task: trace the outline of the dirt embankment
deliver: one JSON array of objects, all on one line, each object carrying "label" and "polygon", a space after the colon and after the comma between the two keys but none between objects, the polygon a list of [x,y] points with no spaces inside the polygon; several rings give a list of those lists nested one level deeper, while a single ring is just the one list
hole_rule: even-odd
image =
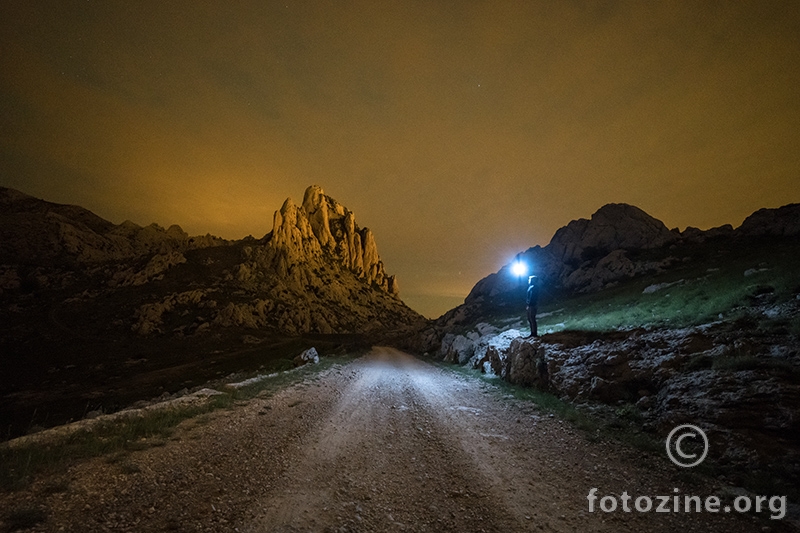
[{"label": "dirt embankment", "polygon": [[588,510],[587,493],[596,486],[599,495],[648,495],[696,494],[703,498],[721,490],[718,483],[688,485],[680,480],[685,474],[659,454],[649,456],[614,443],[590,441],[563,421],[550,417],[531,404],[502,395],[493,385],[424,363],[402,352],[385,347],[346,365],[338,365],[268,397],[258,397],[212,415],[209,420],[195,419],[185,422],[173,440],[112,463],[102,458],[81,463],[59,479],[42,479],[24,491],[0,496],[0,508],[9,509],[38,505],[45,509],[48,519],[33,528],[42,531],[233,531],[248,532],[333,531],[449,531],[468,532],[555,531],[708,531],[731,532],[788,530],[788,524],[731,513],[650,513]]}]

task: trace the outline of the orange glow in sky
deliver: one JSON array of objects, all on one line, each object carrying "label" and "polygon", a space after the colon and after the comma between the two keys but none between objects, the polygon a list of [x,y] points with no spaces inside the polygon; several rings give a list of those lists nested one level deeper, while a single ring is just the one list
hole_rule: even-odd
[{"label": "orange glow in sky", "polygon": [[419,1],[307,2],[139,1],[135,2],[6,0],[0,8],[0,184],[52,201],[81,205],[114,222],[179,224],[191,234],[213,233],[227,238],[260,237],[271,229],[271,215],[288,195],[298,199],[312,182],[355,212],[359,224],[373,229],[387,271],[398,276],[403,300],[419,311],[433,317],[460,303],[476,281],[508,262],[514,254],[536,244],[545,245],[556,229],[612,201],[635,204],[671,227],[737,225],[755,209],[800,201],[800,4],[793,2],[637,2]]}]

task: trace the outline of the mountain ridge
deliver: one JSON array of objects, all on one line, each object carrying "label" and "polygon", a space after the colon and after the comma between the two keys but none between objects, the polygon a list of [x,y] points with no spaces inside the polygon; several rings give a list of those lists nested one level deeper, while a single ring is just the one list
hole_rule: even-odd
[{"label": "mountain ridge", "polygon": [[223,240],[212,236],[190,237],[178,226],[141,226],[127,221],[116,225],[80,207],[48,203],[9,189],[0,190],[0,320],[5,325],[0,331],[0,396],[4,399],[0,425],[18,434],[36,417],[36,424],[48,425],[69,420],[85,410],[109,410],[161,394],[164,388],[176,391],[227,372],[292,364],[288,346],[299,350],[314,346],[323,353],[385,340],[387,331],[402,332],[418,328],[426,320],[401,301],[396,278],[387,274],[371,230],[357,226],[355,215],[314,185],[306,190],[302,205],[287,199],[271,218],[272,227],[262,239]]},{"label": "mountain ridge", "polygon": [[592,292],[615,282],[649,271],[663,270],[680,259],[667,257],[657,261],[636,261],[629,257],[633,252],[663,248],[676,244],[701,244],[710,239],[722,239],[795,236],[800,234],[800,204],[790,204],[777,208],[762,208],[747,217],[736,230],[729,224],[704,230],[689,226],[682,232],[676,228],[670,230],[661,222],[634,205],[613,203],[602,206],[588,219],[577,219],[558,229],[545,247],[535,246],[517,254],[513,261],[478,281],[465,299],[466,304],[493,298],[515,290],[518,282],[510,273],[512,262],[523,261],[532,266],[531,272],[552,286],[578,292]]}]

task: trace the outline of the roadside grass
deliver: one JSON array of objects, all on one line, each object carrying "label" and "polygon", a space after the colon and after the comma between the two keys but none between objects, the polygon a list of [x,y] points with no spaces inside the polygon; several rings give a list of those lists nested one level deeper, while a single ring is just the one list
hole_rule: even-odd
[{"label": "roadside grass", "polygon": [[[544,413],[568,422],[583,433],[588,442],[611,440],[654,457],[665,453],[665,440],[640,428],[643,418],[636,406],[630,403],[615,407],[602,406],[589,411],[541,390],[512,385],[495,377],[489,377],[479,371],[434,360],[427,360],[437,367],[482,381],[488,385],[493,393],[501,397],[512,396],[516,399],[533,403]],[[680,470],[675,478],[686,485],[697,486],[710,479],[717,479],[721,476],[731,479],[739,479],[739,484],[754,493],[771,495],[780,494],[786,495],[793,501],[800,501],[800,489],[787,481],[780,471],[760,471],[746,472],[708,460],[690,470]]]},{"label": "roadside grass", "polygon": [[548,392],[537,389],[513,385],[495,377],[490,377],[477,370],[436,360],[427,360],[437,367],[479,380],[490,386],[492,391],[499,396],[511,396],[519,400],[532,403],[545,413],[566,421],[583,432],[590,443],[605,438],[616,440],[645,452],[655,452],[663,448],[663,443],[654,436],[642,431],[640,426],[641,416],[634,405],[628,404],[602,415],[598,412],[589,412]]},{"label": "roadside grass", "polygon": [[[345,364],[367,353],[368,350],[364,349],[333,357],[321,357],[319,363],[315,365],[305,365],[296,369],[273,373],[268,375],[262,375],[263,379],[237,388],[219,384],[219,389],[227,394],[235,401],[249,400],[257,396],[262,398],[271,396],[278,391],[301,380],[314,376],[336,365]],[[258,376],[261,374],[243,375],[241,381]]]},{"label": "roadside grass", "polygon": [[218,395],[201,404],[156,410],[144,414],[100,424],[90,429],[79,430],[51,441],[33,442],[15,446],[4,445],[0,450],[0,490],[9,491],[24,488],[39,475],[47,473],[61,473],[70,465],[84,459],[111,454],[127,453],[148,448],[169,438],[177,425],[182,421],[213,410],[230,406],[232,399],[229,395]]},{"label": "roadside grass", "polygon": [[[108,463],[117,464],[123,473],[134,474],[139,467],[127,460],[134,452],[165,445],[174,435],[178,425],[189,419],[195,419],[197,424],[206,423],[213,412],[233,408],[236,402],[245,401],[255,397],[268,397],[285,387],[306,379],[335,365],[350,361],[360,353],[342,356],[321,358],[318,365],[307,365],[288,372],[278,372],[266,376],[261,380],[240,388],[226,386],[222,383],[209,383],[208,387],[215,387],[222,392],[199,404],[181,405],[148,411],[139,415],[104,422],[87,429],[81,429],[69,434],[16,445],[0,444],[0,490],[8,492],[23,489],[39,477],[63,474],[68,467],[84,460],[96,457],[105,457]],[[55,479],[46,486],[44,490],[64,491],[68,488],[66,484]],[[35,512],[20,514],[17,521],[23,523],[37,516]]]}]

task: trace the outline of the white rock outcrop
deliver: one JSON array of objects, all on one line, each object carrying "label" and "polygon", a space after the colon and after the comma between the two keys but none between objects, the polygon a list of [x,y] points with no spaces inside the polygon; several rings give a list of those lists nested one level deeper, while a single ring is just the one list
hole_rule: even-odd
[{"label": "white rock outcrop", "polygon": [[293,360],[294,367],[302,366],[308,364],[318,364],[320,360],[319,355],[317,351],[313,346],[295,357]]},{"label": "white rock outcrop", "polygon": [[397,296],[399,291],[394,276],[388,276],[378,253],[374,235],[368,228],[358,228],[353,213],[330,197],[319,186],[309,186],[305,192],[303,203],[299,207],[290,197],[274,215],[272,235],[268,245],[271,250],[270,259],[280,276],[291,276],[295,266],[317,262],[327,262],[332,259],[341,266],[351,271],[368,283],[377,285],[392,296]]}]

